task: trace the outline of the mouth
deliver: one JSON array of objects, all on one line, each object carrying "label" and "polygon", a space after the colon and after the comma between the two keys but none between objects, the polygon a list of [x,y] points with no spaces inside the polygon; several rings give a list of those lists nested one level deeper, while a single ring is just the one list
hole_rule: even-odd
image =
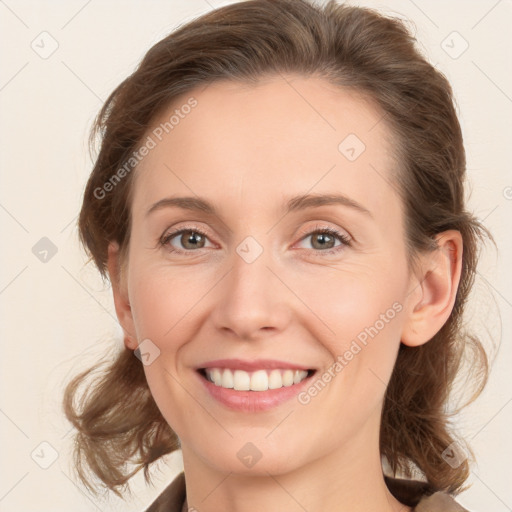
[{"label": "mouth", "polygon": [[265,369],[257,369],[253,371],[247,371],[239,369],[235,369],[215,367],[199,368],[197,371],[202,378],[220,388],[229,389],[236,391],[246,391],[263,392],[271,390],[275,390],[296,385],[311,377],[317,371],[313,369],[306,370],[302,369],[281,368]]}]

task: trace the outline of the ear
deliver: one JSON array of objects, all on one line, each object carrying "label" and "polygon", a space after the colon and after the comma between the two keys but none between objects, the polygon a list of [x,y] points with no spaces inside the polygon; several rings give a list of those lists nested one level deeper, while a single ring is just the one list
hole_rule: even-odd
[{"label": "ear", "polygon": [[411,282],[412,290],[409,294],[406,308],[408,312],[408,317],[404,326],[401,339],[402,343],[409,346],[418,346],[427,342],[439,331],[449,318],[454,305],[461,274],[463,245],[461,233],[455,230],[449,230],[437,235],[436,240],[438,248],[425,254],[420,257],[420,272],[416,274]]},{"label": "ear", "polygon": [[115,242],[110,242],[108,249],[108,258],[107,265],[113,292],[114,302],[117,316],[124,333],[124,343],[127,348],[134,350],[138,347],[136,339],[133,317],[129,300],[127,286],[121,265],[119,245]]}]

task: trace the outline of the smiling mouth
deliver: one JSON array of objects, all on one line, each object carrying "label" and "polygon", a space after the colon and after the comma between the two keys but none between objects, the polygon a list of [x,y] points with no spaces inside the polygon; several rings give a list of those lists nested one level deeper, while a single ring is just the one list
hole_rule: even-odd
[{"label": "smiling mouth", "polygon": [[251,372],[240,370],[232,370],[228,368],[201,368],[197,370],[201,376],[216,386],[237,391],[253,391],[258,392],[289,387],[298,384],[315,373],[315,370],[283,369],[262,369]]}]

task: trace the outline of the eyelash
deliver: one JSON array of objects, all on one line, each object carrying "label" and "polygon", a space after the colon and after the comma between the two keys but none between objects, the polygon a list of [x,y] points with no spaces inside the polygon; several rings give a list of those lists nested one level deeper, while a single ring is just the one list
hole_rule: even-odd
[{"label": "eyelash", "polygon": [[[331,227],[315,226],[315,228],[302,235],[300,239],[301,241],[314,234],[327,234],[337,239],[342,243],[338,246],[330,249],[322,250],[311,249],[315,252],[323,254],[332,254],[337,253],[346,246],[351,246],[351,239],[346,234],[342,233]],[[208,238],[208,235],[201,229],[195,226],[189,226],[163,235],[159,241],[160,245],[167,248],[171,253],[183,254],[197,252],[192,250],[180,250],[173,248],[169,245],[170,240],[179,235],[186,232],[192,232]]]}]

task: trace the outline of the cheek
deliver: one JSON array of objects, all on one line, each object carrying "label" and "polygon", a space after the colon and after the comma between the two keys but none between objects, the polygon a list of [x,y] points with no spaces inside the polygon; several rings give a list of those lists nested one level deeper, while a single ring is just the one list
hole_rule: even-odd
[{"label": "cheek", "polygon": [[169,270],[165,265],[146,264],[142,263],[138,266],[133,264],[134,271],[130,276],[130,283],[129,294],[138,339],[151,338],[158,340],[180,339],[176,333],[182,329],[187,320],[193,316],[193,309],[198,304],[208,287],[208,283],[200,276],[191,277],[190,272],[182,272],[178,269]]},{"label": "cheek", "polygon": [[[357,272],[334,272],[329,279],[319,279],[315,287],[303,281],[300,292],[311,300],[308,305],[330,329],[323,329],[324,336],[317,336],[317,340],[329,354],[330,360],[300,398],[300,403],[305,405],[304,412],[309,411],[308,421],[317,421],[338,431],[340,437],[348,439],[361,431],[368,418],[378,416],[378,411],[394,366],[400,342],[400,335],[404,321],[403,306],[405,283],[405,272],[395,272],[390,279],[390,272],[362,271],[360,267]],[[347,414],[352,420],[347,423]],[[326,418],[325,410],[330,411]],[[310,331],[314,328],[308,325]]]},{"label": "cheek", "polygon": [[[401,266],[397,257],[394,271],[382,258],[380,268],[376,262],[364,268],[360,265],[334,272],[317,281],[315,287],[312,282],[303,281],[300,292],[312,301],[307,303],[318,315],[329,330],[323,329],[324,335],[316,337],[332,358],[324,372],[316,378],[328,383],[327,390],[312,408],[322,408],[327,401],[332,404],[332,421],[337,425],[343,422],[347,410],[351,411],[354,428],[359,428],[364,421],[380,403],[394,367],[404,321],[403,304],[406,293],[407,274],[405,266]],[[303,401],[316,400],[316,390],[311,388]],[[322,383],[314,381],[316,389],[323,389]]]},{"label": "cheek", "polygon": [[348,269],[326,272],[315,277],[296,279],[296,294],[304,298],[310,310],[314,312],[325,328],[323,338],[324,343],[329,345],[330,351],[333,355],[343,353],[354,339],[363,344],[378,335],[381,340],[388,339],[395,340],[400,333],[402,319],[400,313],[403,307],[405,284],[405,272],[395,271],[393,274],[387,270],[375,271],[376,266],[363,269]]}]

